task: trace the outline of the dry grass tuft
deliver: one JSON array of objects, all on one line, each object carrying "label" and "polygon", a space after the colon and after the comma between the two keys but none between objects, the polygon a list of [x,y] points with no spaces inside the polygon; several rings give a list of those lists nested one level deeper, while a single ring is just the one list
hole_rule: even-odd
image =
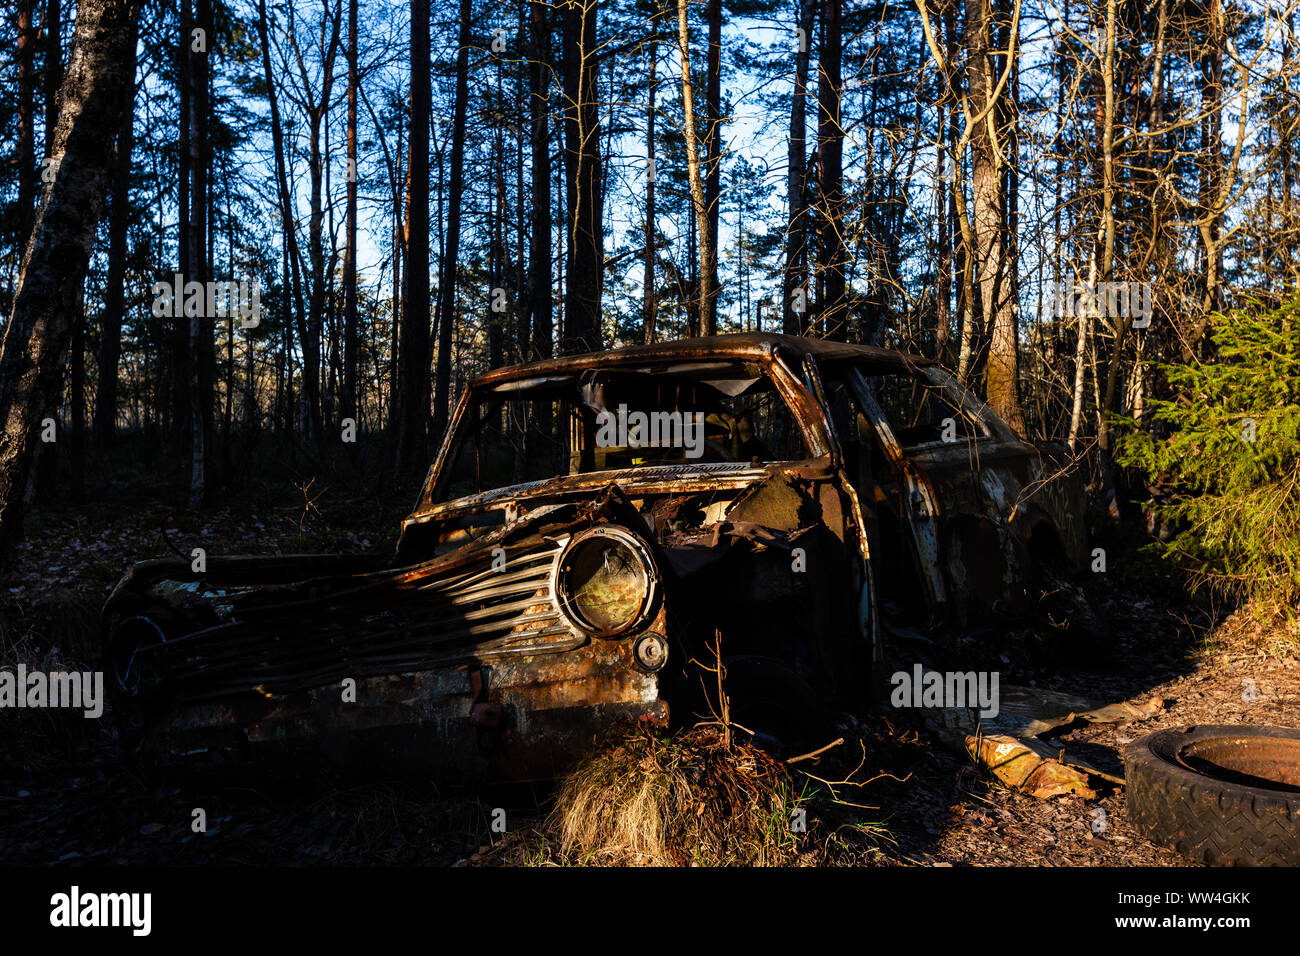
[{"label": "dry grass tuft", "polygon": [[647,732],[628,737],[597,753],[569,776],[560,787],[548,825],[557,862],[582,865],[798,865],[805,835],[791,830],[792,816],[806,801],[782,765],[762,752],[744,744],[726,745],[718,729],[706,726],[668,739]]}]

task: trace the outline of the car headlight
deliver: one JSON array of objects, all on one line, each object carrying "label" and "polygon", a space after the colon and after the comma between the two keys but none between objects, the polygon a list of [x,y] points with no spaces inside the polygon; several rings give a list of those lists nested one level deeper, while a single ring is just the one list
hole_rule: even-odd
[{"label": "car headlight", "polygon": [[619,527],[596,527],[576,535],[561,554],[557,571],[556,593],[564,613],[577,626],[600,637],[615,637],[643,622],[655,605],[658,595],[659,582],[649,550],[638,537]]}]

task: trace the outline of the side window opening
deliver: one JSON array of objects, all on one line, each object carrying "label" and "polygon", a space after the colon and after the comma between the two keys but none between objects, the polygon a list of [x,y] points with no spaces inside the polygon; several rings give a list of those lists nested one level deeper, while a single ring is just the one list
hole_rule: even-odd
[{"label": "side window opening", "polygon": [[901,445],[908,447],[943,442],[961,442],[986,437],[989,433],[983,422],[962,405],[959,399],[945,387],[920,376],[904,373],[868,375],[867,381]]}]

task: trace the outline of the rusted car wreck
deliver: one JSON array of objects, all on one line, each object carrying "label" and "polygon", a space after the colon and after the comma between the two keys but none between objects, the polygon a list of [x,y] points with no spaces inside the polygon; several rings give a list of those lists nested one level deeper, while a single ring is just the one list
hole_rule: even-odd
[{"label": "rusted car wreck", "polygon": [[121,736],[130,755],[155,766],[245,763],[294,751],[343,764],[383,764],[484,778],[541,779],[563,771],[604,730],[624,722],[691,722],[709,713],[715,650],[723,656],[733,717],[776,749],[797,749],[811,741],[826,705],[863,700],[892,633],[946,634],[1026,605],[1036,565],[1077,573],[1086,555],[1082,489],[1053,448],[1027,445],[933,362],[890,350],[767,334],[744,334],[636,347],[497,369],[469,385],[392,556],[209,557],[202,573],[175,559],[139,563],[117,586],[102,612],[104,645]]}]

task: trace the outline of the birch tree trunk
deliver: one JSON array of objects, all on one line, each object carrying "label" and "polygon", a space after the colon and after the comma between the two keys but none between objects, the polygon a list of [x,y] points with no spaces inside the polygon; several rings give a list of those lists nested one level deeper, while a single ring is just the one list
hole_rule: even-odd
[{"label": "birch tree trunk", "polygon": [[24,493],[44,419],[56,417],[60,385],[60,364],[68,348],[72,322],[107,193],[123,84],[133,82],[135,61],[132,40],[142,0],[83,0],[79,6],[71,52],[60,95],[61,110],[51,152],[53,179],[47,183],[19,275],[12,310],[0,348],[0,559],[4,558],[20,534]]}]

